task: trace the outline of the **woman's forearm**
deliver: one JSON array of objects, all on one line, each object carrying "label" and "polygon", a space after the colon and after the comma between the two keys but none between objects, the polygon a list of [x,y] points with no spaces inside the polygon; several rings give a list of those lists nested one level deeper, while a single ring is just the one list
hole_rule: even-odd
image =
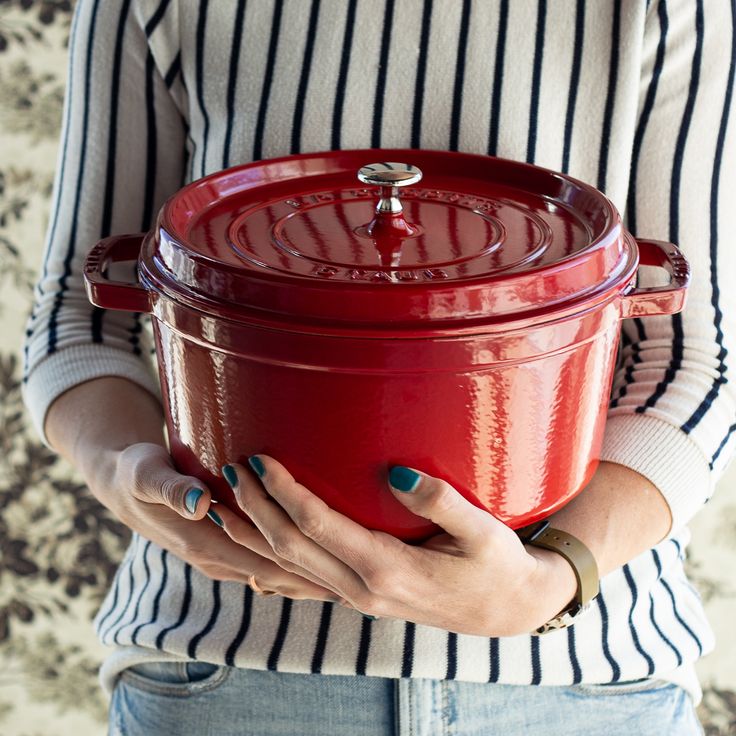
[{"label": "woman's forearm", "polygon": [[668,534],[671,524],[671,517],[668,504],[655,486],[642,475],[624,466],[615,463],[601,462],[597,471],[590,483],[578,496],[550,518],[551,525],[576,536],[590,549],[596,560],[602,577],[657,544]]},{"label": "woman's forearm", "polygon": [[45,426],[46,434],[51,445],[58,453],[69,461],[87,478],[91,477],[110,455],[135,443],[148,442],[164,445],[162,409],[157,399],[147,391],[131,381],[117,377],[101,377],[76,386],[63,394],[51,405],[46,417]]}]

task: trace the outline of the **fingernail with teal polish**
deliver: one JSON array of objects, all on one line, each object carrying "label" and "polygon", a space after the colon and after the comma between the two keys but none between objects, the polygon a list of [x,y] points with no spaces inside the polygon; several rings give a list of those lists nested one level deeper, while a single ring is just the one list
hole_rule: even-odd
[{"label": "fingernail with teal polish", "polygon": [[366,614],[361,612],[364,617],[369,619],[372,620],[377,620],[378,617],[372,615]]},{"label": "fingernail with teal polish", "polygon": [[251,456],[248,460],[250,465],[260,478],[263,478],[266,472],[264,464],[258,456]]},{"label": "fingernail with teal polish", "polygon": [[207,516],[215,523],[220,527],[224,527],[224,523],[222,521],[220,517],[214,510],[210,509],[207,513]]},{"label": "fingernail with teal polish", "polygon": [[389,475],[389,481],[392,487],[403,492],[411,492],[415,490],[421,480],[421,476],[413,470],[403,466],[395,466],[391,468]]},{"label": "fingernail with teal polish", "polygon": [[224,465],[222,468],[222,473],[229,485],[234,489],[238,482],[237,474],[234,468],[230,465]]},{"label": "fingernail with teal polish", "polygon": [[187,511],[191,514],[195,514],[198,501],[204,493],[203,490],[195,487],[190,489],[187,493],[185,497],[185,504]]}]

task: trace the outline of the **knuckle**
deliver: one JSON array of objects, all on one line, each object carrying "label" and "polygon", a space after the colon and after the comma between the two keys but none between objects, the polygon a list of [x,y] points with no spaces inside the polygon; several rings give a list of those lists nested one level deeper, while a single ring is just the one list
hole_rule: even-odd
[{"label": "knuckle", "polygon": [[247,495],[242,493],[239,485],[238,487],[232,490],[233,495],[236,502],[240,509],[244,512],[249,516],[254,516]]},{"label": "knuckle", "polygon": [[294,538],[287,534],[281,533],[274,536],[271,540],[271,546],[274,552],[277,556],[287,560],[293,560],[296,555],[296,546]]},{"label": "knuckle", "polygon": [[236,522],[229,525],[227,530],[227,534],[233,541],[242,546],[247,547],[252,543],[253,543],[254,533],[252,529],[246,525],[241,525]]},{"label": "knuckle", "polygon": [[378,568],[370,571],[365,575],[365,582],[369,592],[368,594],[377,594],[383,596],[389,595],[394,591],[397,586],[396,574],[391,569],[385,568]]},{"label": "knuckle", "polygon": [[180,492],[180,485],[177,478],[167,477],[160,484],[159,489],[162,499],[170,506],[177,509],[183,509],[183,498]]},{"label": "knuckle", "polygon": [[361,612],[373,615],[380,615],[383,610],[383,599],[379,596],[368,591],[367,592],[363,592],[351,598],[351,605],[361,611]]},{"label": "knuckle", "polygon": [[316,541],[323,539],[325,527],[323,519],[310,510],[295,518],[296,525],[304,535]]},{"label": "knuckle", "polygon": [[300,577],[304,569],[296,562],[282,558],[276,555],[277,559],[272,561],[280,570],[292,575],[296,575]]},{"label": "knuckle", "polygon": [[458,495],[457,491],[444,481],[439,481],[438,486],[431,498],[430,503],[431,509],[440,514],[452,510],[458,502]]},{"label": "knuckle", "polygon": [[133,494],[136,498],[146,498],[151,486],[149,474],[142,463],[135,462],[130,469],[130,483]]},{"label": "knuckle", "polygon": [[129,486],[136,497],[147,497],[150,493],[152,486],[153,453],[149,446],[144,444],[133,444],[121,450],[117,458],[115,470],[116,478],[122,479]]}]

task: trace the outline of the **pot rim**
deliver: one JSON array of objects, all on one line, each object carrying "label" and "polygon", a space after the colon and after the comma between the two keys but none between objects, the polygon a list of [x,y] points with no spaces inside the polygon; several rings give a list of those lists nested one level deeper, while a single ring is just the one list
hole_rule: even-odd
[{"label": "pot rim", "polygon": [[[151,281],[171,284],[166,291],[192,297],[203,304],[236,305],[239,310],[254,309],[279,313],[298,322],[307,319],[334,321],[357,327],[373,322],[422,324],[431,319],[447,326],[454,319],[479,321],[485,311],[505,320],[546,309],[556,311],[562,303],[599,298],[597,293],[625,289],[632,269],[630,254],[624,252],[634,241],[622,226],[618,210],[605,195],[583,181],[547,168],[503,158],[440,149],[343,149],[303,153],[250,162],[212,173],[183,187],[165,201],[144,252]],[[253,261],[232,260],[232,250],[224,260],[201,244],[201,234],[190,240],[193,219],[204,221],[231,196],[239,196],[237,212],[268,208],[272,203],[322,190],[355,194],[343,181],[357,159],[379,156],[415,159],[419,165],[433,167],[434,186],[475,200],[516,201],[524,212],[526,194],[535,205],[542,203],[563,210],[588,234],[585,245],[566,255],[555,253],[554,260],[537,265],[529,256],[493,267],[489,273],[436,274],[431,260],[422,265],[386,266],[355,263],[354,267],[327,259],[340,273],[332,280],[321,273],[278,269]],[[408,270],[413,279],[386,284]],[[219,245],[221,219],[212,238]],[[297,196],[288,185],[301,181]],[[454,168],[442,170],[449,158]],[[518,199],[502,193],[520,192]],[[358,271],[358,279],[344,274]],[[559,242],[559,230],[551,242]],[[501,186],[501,196],[493,188]]]},{"label": "pot rim", "polygon": [[506,334],[525,331],[532,327],[549,326],[579,318],[592,311],[601,310],[614,301],[620,301],[631,291],[638,264],[636,251],[632,250],[627,263],[627,273],[620,281],[620,289],[599,290],[574,300],[562,301],[554,309],[544,306],[515,315],[509,320],[502,316],[470,318],[466,317],[442,322],[437,320],[385,323],[348,323],[330,319],[306,318],[299,320],[287,315],[233,305],[210,299],[204,295],[170,289],[168,282],[159,282],[148,269],[139,267],[139,280],[152,297],[152,314],[161,320],[156,304],[158,299],[164,298],[195,312],[234,324],[282,332],[356,339],[384,339],[388,337],[405,340],[437,339],[442,340],[462,339],[489,334]]}]

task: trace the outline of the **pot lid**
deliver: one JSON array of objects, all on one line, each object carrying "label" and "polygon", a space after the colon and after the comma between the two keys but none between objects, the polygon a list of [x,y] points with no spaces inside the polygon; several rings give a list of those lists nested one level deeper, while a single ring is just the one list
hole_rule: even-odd
[{"label": "pot lid", "polygon": [[595,189],[570,177],[531,165],[482,155],[410,149],[364,149],[304,154],[256,162],[213,174],[184,187],[163,206],[153,238],[149,238],[140,265],[143,278],[175,298],[190,300],[206,308],[253,311],[291,321],[401,326],[428,320],[432,322],[508,320],[512,317],[558,310],[561,305],[602,300],[632,280],[637,253],[611,202]]}]

